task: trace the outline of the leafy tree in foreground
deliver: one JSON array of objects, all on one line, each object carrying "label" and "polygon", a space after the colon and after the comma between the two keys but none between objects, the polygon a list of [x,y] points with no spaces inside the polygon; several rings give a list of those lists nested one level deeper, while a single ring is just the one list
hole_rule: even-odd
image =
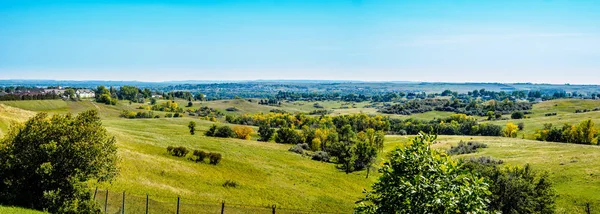
[{"label": "leafy tree in foreground", "polygon": [[269,127],[266,123],[264,123],[259,126],[258,135],[259,133],[259,141],[262,141],[267,142],[272,138],[275,131],[274,129]]},{"label": "leafy tree in foreground", "polygon": [[109,181],[117,175],[116,163],[117,159],[115,141],[114,137],[109,136],[95,110],[91,110],[81,113],[75,117],[70,114],[49,116],[45,113],[39,113],[24,124],[13,127],[10,132],[0,143],[0,204],[28,207],[41,210],[45,209],[52,213],[84,213],[99,212],[87,185],[88,180]]},{"label": "leafy tree in foreground", "polygon": [[359,202],[356,211],[360,213],[483,213],[487,206],[486,196],[490,194],[488,187],[483,179],[462,168],[462,164],[431,148],[431,144],[437,137],[421,134],[416,137],[404,148],[398,148],[391,153],[390,161],[384,164],[380,169],[381,176],[373,186],[373,190],[367,193],[366,197]]}]

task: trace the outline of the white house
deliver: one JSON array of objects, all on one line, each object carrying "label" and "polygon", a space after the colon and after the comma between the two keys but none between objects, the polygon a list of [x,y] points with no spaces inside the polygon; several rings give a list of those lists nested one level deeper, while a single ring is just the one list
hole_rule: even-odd
[{"label": "white house", "polygon": [[91,98],[95,97],[95,92],[93,90],[87,89],[79,89],[75,92],[76,94],[79,98]]}]

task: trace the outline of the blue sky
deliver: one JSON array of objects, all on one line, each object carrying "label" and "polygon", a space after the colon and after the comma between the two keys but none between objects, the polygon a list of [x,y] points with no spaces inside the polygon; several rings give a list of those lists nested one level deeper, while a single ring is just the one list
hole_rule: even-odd
[{"label": "blue sky", "polygon": [[527,82],[600,84],[600,1],[567,1],[555,0],[533,1],[384,1],[351,0],[345,1],[287,1],[277,0],[255,1],[229,1],[225,0],[203,1],[53,1],[1,0],[0,5],[0,79],[137,80],[141,81],[196,80],[309,79],[327,79],[381,81],[394,80],[464,82]]}]

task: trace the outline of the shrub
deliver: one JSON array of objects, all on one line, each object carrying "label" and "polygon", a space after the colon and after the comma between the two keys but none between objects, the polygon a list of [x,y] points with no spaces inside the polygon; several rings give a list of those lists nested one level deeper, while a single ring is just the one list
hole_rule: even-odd
[{"label": "shrub", "polygon": [[[186,147],[178,146],[180,147],[176,147],[172,148],[171,152],[171,155],[178,157],[182,157],[186,156],[189,152],[187,148]],[[168,151],[168,148],[167,149]]]},{"label": "shrub", "polygon": [[211,137],[213,137],[214,136],[217,129],[218,128],[217,125],[214,124],[212,125],[211,126],[207,132],[205,132],[205,135]]},{"label": "shrub", "polygon": [[301,145],[302,144],[298,144],[293,146],[287,151],[289,151],[300,154],[304,154],[304,150]]},{"label": "shrub", "polygon": [[513,112],[511,115],[511,119],[522,119],[524,117],[524,113],[519,111],[515,111],[517,112]]},{"label": "shrub", "polygon": [[555,116],[558,114],[555,112],[551,112],[553,113],[546,113],[545,116]]},{"label": "shrub", "polygon": [[180,117],[180,114],[176,112],[177,113],[174,113],[173,117]]},{"label": "shrub", "polygon": [[263,123],[264,124],[261,124],[258,131],[259,137],[259,141],[263,141],[265,142],[269,141],[272,137],[275,131],[273,128],[271,128],[267,125]]},{"label": "shrub", "polygon": [[232,129],[238,139],[243,139],[247,140],[251,139],[251,134],[253,133],[253,129],[251,127],[245,126],[234,126],[233,129]]},{"label": "shrub", "polygon": [[169,113],[165,114],[165,117],[168,118],[174,117],[173,116],[173,114]]},{"label": "shrub", "polygon": [[226,181],[223,185],[223,187],[232,187],[234,188],[238,186],[238,183],[236,181],[230,180],[226,180]]},{"label": "shrub", "polygon": [[221,126],[217,128],[214,134],[214,137],[221,137],[223,138],[234,137],[235,135],[234,131],[228,126]]},{"label": "shrub", "polygon": [[233,112],[238,111],[240,110],[234,107],[228,107],[230,108],[226,108],[226,111]]},{"label": "shrub", "polygon": [[518,123],[518,128],[520,131],[524,130],[525,124],[523,122],[519,122],[521,123]]},{"label": "shrub", "polygon": [[210,163],[210,164],[215,165],[216,165],[221,161],[222,157],[223,156],[219,153],[214,153],[210,152],[209,154],[208,152],[208,156]]},{"label": "shrub", "polygon": [[302,140],[301,136],[296,132],[296,130],[289,128],[279,128],[281,129],[277,130],[277,134],[275,138],[275,141],[278,143],[293,144],[297,144],[303,141]]},{"label": "shrub", "polygon": [[311,156],[312,160],[327,162],[329,162],[329,160],[330,158],[328,153],[324,151],[317,151]]},{"label": "shrub", "polygon": [[306,150],[310,150],[310,146],[306,143],[300,143],[302,144],[298,144],[302,149]]},{"label": "shrub", "polygon": [[487,148],[487,144],[485,144],[477,142],[468,142],[466,143],[462,141],[461,140],[457,146],[452,146],[447,152],[448,154],[453,155],[467,154],[474,153],[480,148]]},{"label": "shrub", "polygon": [[175,147],[169,146],[166,148],[168,153],[171,154],[174,148]]},{"label": "shrub", "polygon": [[207,156],[208,158],[208,154],[210,154],[200,150],[195,150],[194,149],[193,154],[195,157],[195,162],[204,162],[204,158],[205,160]]},{"label": "shrub", "polygon": [[489,156],[481,156],[479,157],[472,157],[466,161],[469,162],[474,162],[479,164],[488,165],[498,165],[503,164],[503,160],[495,159]]}]

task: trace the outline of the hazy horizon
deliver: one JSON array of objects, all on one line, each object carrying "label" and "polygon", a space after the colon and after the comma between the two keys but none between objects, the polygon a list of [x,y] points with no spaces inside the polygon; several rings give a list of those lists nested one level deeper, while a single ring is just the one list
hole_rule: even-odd
[{"label": "hazy horizon", "polygon": [[560,84],[597,84],[600,70],[600,12],[600,2],[568,1],[506,1],[492,2],[470,1],[452,2],[435,0],[414,2],[380,1],[225,1],[142,1],[138,0],[116,1],[18,1],[8,0],[0,2],[0,64],[0,79],[136,80],[149,82],[195,80],[222,80],[231,81],[265,79],[313,79],[375,81],[454,82],[522,82]]}]

